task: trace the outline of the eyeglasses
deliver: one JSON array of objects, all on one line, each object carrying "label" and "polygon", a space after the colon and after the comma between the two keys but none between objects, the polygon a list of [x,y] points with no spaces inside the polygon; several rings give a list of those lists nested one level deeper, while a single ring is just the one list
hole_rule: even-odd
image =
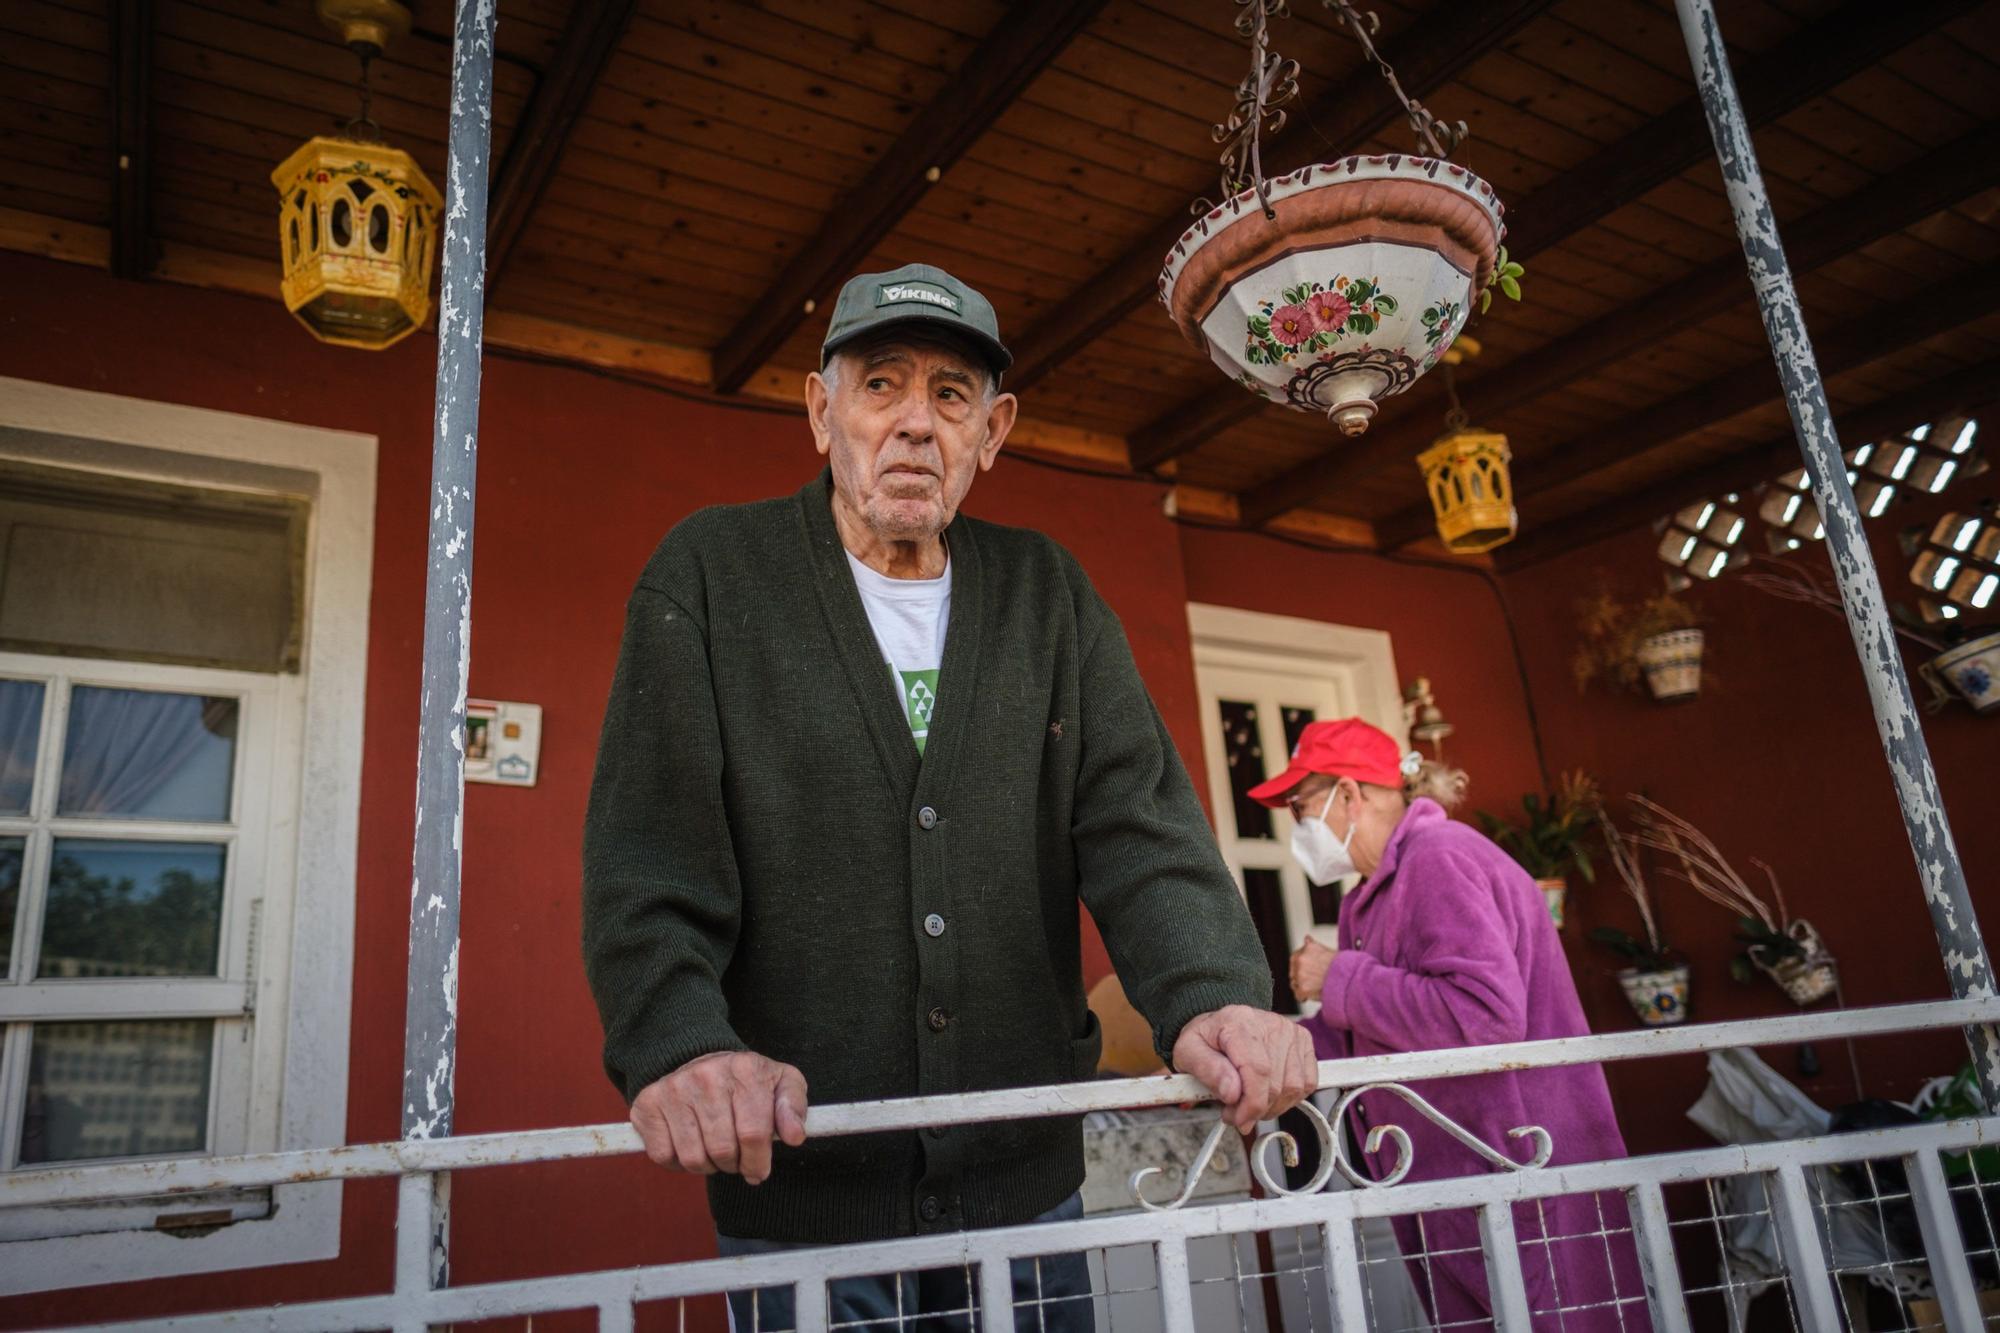
[{"label": "eyeglasses", "polygon": [[1329,794],[1337,784],[1331,784],[1287,797],[1286,806],[1295,821],[1303,822],[1307,817],[1319,817],[1325,809]]}]

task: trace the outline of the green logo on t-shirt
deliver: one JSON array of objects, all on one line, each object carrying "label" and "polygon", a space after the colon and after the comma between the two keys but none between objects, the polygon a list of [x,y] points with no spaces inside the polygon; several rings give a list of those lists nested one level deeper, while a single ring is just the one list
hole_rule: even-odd
[{"label": "green logo on t-shirt", "polygon": [[920,754],[924,752],[931,720],[935,708],[939,669],[916,671],[899,671],[907,719]]}]

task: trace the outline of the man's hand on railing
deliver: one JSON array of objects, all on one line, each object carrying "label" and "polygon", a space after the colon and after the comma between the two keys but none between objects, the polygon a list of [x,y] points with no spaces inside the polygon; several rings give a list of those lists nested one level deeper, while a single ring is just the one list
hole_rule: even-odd
[{"label": "man's hand on railing", "polygon": [[1242,1133],[1252,1132],[1258,1120],[1272,1118],[1296,1105],[1317,1088],[1318,1067],[1311,1038],[1305,1029],[1287,1018],[1243,1005],[1234,1005],[1199,1016],[1186,1023],[1173,1048],[1173,1066],[1180,1072],[1193,1075],[1215,1093],[1224,1106],[1224,1118]]},{"label": "man's hand on railing", "polygon": [[642,1090],[632,1103],[630,1118],[654,1164],[699,1174],[740,1173],[750,1185],[760,1184],[770,1175],[774,1136],[789,1146],[800,1146],[806,1139],[807,1082],[799,1069],[750,1052],[719,1052],[693,1059]]}]

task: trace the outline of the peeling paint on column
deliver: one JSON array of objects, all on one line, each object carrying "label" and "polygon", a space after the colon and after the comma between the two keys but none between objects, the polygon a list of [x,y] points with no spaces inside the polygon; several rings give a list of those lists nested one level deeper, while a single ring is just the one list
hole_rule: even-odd
[{"label": "peeling paint on column", "polygon": [[[494,0],[458,0],[455,11],[433,446],[433,470],[425,608],[412,871],[402,1133],[408,1141],[452,1136],[457,1011],[465,721],[469,665],[476,461],[495,16]],[[448,1279],[448,1177],[440,1174],[433,1225],[430,1277],[440,1287]]]},{"label": "peeling paint on column", "polygon": [[[1751,278],[1826,534],[1826,548],[1834,569],[1950,985],[1957,998],[1982,998],[1994,995],[1994,979],[1942,800],[1823,386],[1710,0],[1676,0],[1676,6]],[[2000,1029],[1984,1025],[1966,1033],[1989,1107],[2000,1107]]]}]

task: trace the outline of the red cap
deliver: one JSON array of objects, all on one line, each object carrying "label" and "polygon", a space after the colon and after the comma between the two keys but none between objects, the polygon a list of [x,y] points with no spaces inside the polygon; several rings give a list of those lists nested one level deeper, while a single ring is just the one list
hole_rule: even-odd
[{"label": "red cap", "polygon": [[1352,779],[1398,790],[1403,786],[1403,749],[1389,734],[1357,717],[1340,720],[1312,722],[1305,727],[1284,773],[1250,789],[1249,796],[1269,807],[1283,806],[1285,794],[1312,773]]}]

